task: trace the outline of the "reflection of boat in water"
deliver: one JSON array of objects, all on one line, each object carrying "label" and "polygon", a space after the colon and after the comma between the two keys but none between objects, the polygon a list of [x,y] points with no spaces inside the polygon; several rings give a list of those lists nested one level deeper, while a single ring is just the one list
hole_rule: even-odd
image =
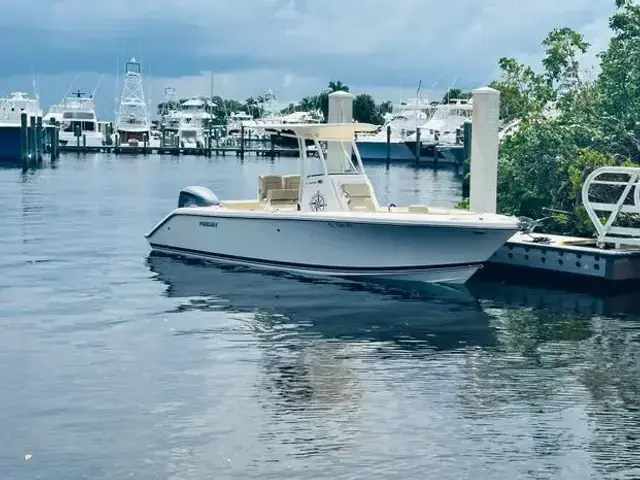
[{"label": "reflection of boat in water", "polygon": [[421,284],[419,291],[328,278],[313,279],[237,266],[212,264],[206,261],[171,257],[160,253],[150,253],[147,262],[149,267],[167,287],[166,296],[187,299],[177,310],[219,310],[237,313],[252,312],[259,321],[272,325],[289,320],[303,329],[308,328],[328,338],[344,338],[378,342],[395,342],[401,345],[440,349],[452,349],[463,345],[492,346],[497,342],[491,329],[496,310],[502,312],[527,308],[536,317],[544,315],[544,321],[562,321],[562,314],[587,320],[594,315],[614,315],[640,312],[640,302],[631,292],[600,296],[587,292],[572,292],[530,284],[506,284],[492,281],[474,280],[467,286],[448,286]]},{"label": "reflection of boat in water", "polygon": [[262,326],[288,322],[292,322],[301,330],[308,329],[325,337],[374,342],[391,342],[399,347],[413,349],[419,348],[445,350],[458,348],[465,345],[490,346],[495,342],[489,327],[489,319],[482,311],[476,299],[462,286],[422,285],[420,292],[332,279],[312,279],[261,270],[253,271],[245,267],[213,264],[200,260],[181,259],[153,253],[148,256],[148,266],[167,287],[166,293],[169,297],[186,298],[178,310],[219,310],[233,312],[253,312]]}]

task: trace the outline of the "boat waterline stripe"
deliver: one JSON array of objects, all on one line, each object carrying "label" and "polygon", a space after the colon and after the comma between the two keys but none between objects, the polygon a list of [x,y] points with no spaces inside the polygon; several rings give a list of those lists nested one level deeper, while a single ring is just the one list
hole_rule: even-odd
[{"label": "boat waterline stripe", "polygon": [[347,272],[360,273],[391,272],[416,271],[459,268],[464,268],[479,267],[485,262],[450,263],[448,264],[426,265],[394,266],[368,267],[336,266],[328,265],[318,265],[260,259],[233,255],[206,252],[192,249],[149,243],[152,248],[165,251],[210,258],[209,259],[242,262],[265,266],[295,268],[319,271]]}]

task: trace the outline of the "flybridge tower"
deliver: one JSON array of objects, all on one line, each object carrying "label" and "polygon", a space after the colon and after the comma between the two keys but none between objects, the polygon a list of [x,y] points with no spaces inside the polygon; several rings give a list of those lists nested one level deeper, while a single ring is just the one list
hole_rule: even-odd
[{"label": "flybridge tower", "polygon": [[125,66],[123,89],[116,119],[116,128],[120,135],[121,143],[127,142],[134,139],[139,141],[143,141],[143,135],[147,133],[147,139],[150,131],[150,122],[144,95],[144,91],[142,81],[140,63],[133,57]]}]

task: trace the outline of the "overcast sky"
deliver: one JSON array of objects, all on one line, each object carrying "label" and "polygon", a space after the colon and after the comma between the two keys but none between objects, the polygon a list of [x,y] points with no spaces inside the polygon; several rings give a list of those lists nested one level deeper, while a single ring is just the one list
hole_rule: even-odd
[{"label": "overcast sky", "polygon": [[209,93],[213,71],[215,93],[240,99],[272,89],[281,101],[296,99],[316,92],[333,79],[340,79],[354,90],[372,93],[376,98],[396,100],[413,94],[419,79],[428,88],[443,90],[449,87],[472,88],[487,83],[495,74],[497,60],[502,56],[513,56],[535,64],[539,59],[541,42],[550,28],[568,26],[581,31],[593,45],[594,54],[606,47],[609,34],[607,23],[615,0],[234,0],[111,0],[104,2],[81,0],[2,0],[0,66],[0,96],[15,90],[33,91],[33,76],[37,78],[43,108],[62,97],[70,85],[91,92],[102,75],[96,98],[100,116],[113,116],[116,93],[116,72],[130,56],[142,59],[147,93],[153,105],[161,100],[164,86],[174,86],[181,97]]}]

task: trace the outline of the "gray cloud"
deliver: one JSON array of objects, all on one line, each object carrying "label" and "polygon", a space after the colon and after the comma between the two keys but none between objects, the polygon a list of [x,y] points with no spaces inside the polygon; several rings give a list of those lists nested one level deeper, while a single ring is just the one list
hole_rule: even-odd
[{"label": "gray cloud", "polygon": [[[608,35],[606,20],[613,10],[613,0],[449,0],[443,3],[432,0],[366,0],[345,2],[341,0],[190,0],[111,0],[108,4],[83,0],[23,0],[4,5],[0,24],[4,38],[21,38],[21,47],[0,49],[0,86],[29,77],[32,71],[40,75],[43,97],[49,89],[46,77],[72,72],[115,73],[117,59],[122,63],[130,55],[142,57],[147,75],[167,79],[195,79],[203,70],[245,78],[252,73],[282,78],[286,75],[295,79],[292,85],[322,85],[332,78],[369,88],[391,89],[414,84],[421,78],[428,85],[438,80],[439,87],[455,85],[466,88],[484,83],[494,74],[498,57],[512,55],[535,62],[539,58],[541,41],[550,29],[566,25],[584,31],[599,48],[603,48]],[[270,86],[264,84],[267,79],[256,76],[253,82],[241,82],[247,90],[236,94],[246,96]]]}]

